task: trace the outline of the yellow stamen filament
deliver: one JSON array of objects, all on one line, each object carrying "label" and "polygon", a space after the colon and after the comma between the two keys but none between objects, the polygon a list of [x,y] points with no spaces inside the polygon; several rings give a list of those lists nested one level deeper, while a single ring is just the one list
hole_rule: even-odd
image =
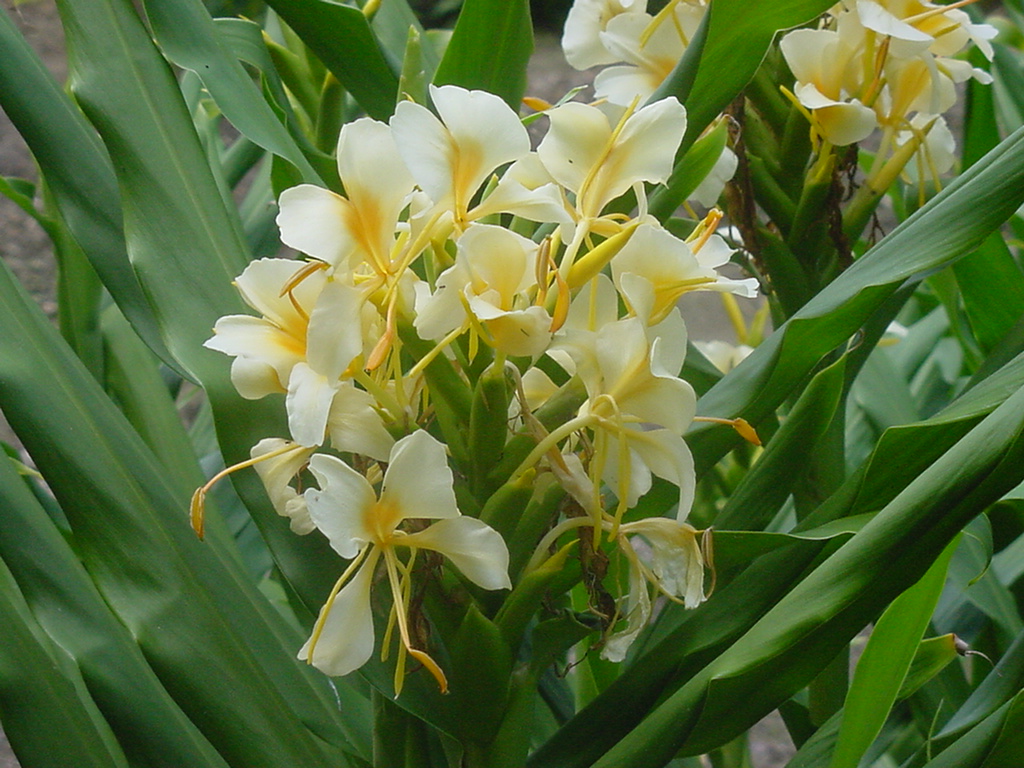
[{"label": "yellow stamen filament", "polygon": [[929,9],[913,16],[902,19],[903,22],[912,25],[933,16],[945,13],[950,10],[956,9],[970,5],[979,0],[959,0],[959,1]]},{"label": "yellow stamen filament", "polygon": [[328,269],[329,265],[323,261],[313,260],[307,262],[301,267],[284,283],[279,294],[282,297],[290,293],[300,284],[311,275],[318,271]]},{"label": "yellow stamen filament", "polygon": [[[641,35],[639,40],[641,48],[645,47],[654,33],[670,14],[675,22],[674,11],[680,0],[670,0],[651,20]],[[680,29],[679,30],[684,42],[687,42]],[[678,30],[678,23],[676,23],[677,28]]]},{"label": "yellow stamen filament", "polygon": [[[396,608],[395,616],[402,643],[407,652],[424,666],[436,680],[442,694],[446,694],[448,690],[448,685],[446,677],[438,664],[426,653],[413,647],[407,624],[407,617],[405,613],[405,591],[397,570],[396,556],[389,546],[384,552],[385,564],[395,601],[401,604],[401,608]],[[404,677],[400,679],[396,677],[395,684],[396,696],[400,693]]]},{"label": "yellow stamen filament", "polygon": [[730,426],[742,437],[747,441],[754,445],[758,446],[762,445],[761,441],[754,428],[745,419],[741,418],[728,419],[715,417],[703,417],[699,416],[692,419],[696,422],[712,423]]},{"label": "yellow stamen filament", "polygon": [[577,193],[577,205],[586,216],[584,203],[587,193],[594,180],[604,165],[614,148],[616,143],[628,120],[634,113],[641,98],[637,95],[626,109],[615,128],[610,135],[606,144],[597,160],[588,172]]},{"label": "yellow stamen filament", "polygon": [[450,332],[407,372],[406,377],[412,379],[418,377],[433,360],[468,329],[465,324]]},{"label": "yellow stamen filament", "polygon": [[284,446],[262,455],[238,463],[222,470],[213,476],[209,481],[194,492],[190,504],[190,524],[200,540],[204,539],[205,531],[205,501],[207,493],[221,479],[236,471],[247,468],[266,460],[277,457],[296,450],[304,450],[303,446],[293,443],[286,443]]}]

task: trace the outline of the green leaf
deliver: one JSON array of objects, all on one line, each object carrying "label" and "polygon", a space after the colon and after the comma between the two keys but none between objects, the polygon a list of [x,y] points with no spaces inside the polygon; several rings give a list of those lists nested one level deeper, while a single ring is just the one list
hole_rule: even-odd
[{"label": "green leaf", "polygon": [[517,114],[526,88],[526,67],[533,50],[533,34],[528,0],[465,0],[450,41],[433,79],[435,85],[453,84],[469,89],[485,90],[500,96]]},{"label": "green leaf", "polygon": [[846,361],[844,357],[815,376],[758,459],[744,477],[724,508],[715,519],[715,527],[723,529],[758,530],[764,528],[781,506],[806,468],[808,454],[825,433],[834,416],[844,390]]},{"label": "green leaf", "polygon": [[978,249],[952,266],[971,327],[981,349],[988,353],[1014,326],[1024,314],[1024,274],[1000,233],[995,231],[985,239]]},{"label": "green leaf", "polygon": [[[3,523],[0,527],[0,558],[13,573],[33,617],[61,654],[66,654],[130,760],[140,765],[224,768],[226,764],[165,690],[126,628],[112,612],[69,545],[8,461],[0,461],[0,506]],[[76,696],[66,691],[56,703],[37,710],[24,697],[26,690],[42,690],[53,662],[23,660],[22,673],[32,676],[33,683],[19,688],[17,705],[0,706],[5,714],[5,725],[11,738],[14,723],[24,718],[45,717],[48,711],[68,720],[42,727],[36,722],[35,732],[44,732],[51,747],[66,743],[85,752],[86,738],[79,743],[72,734]],[[4,649],[12,651],[18,644],[5,635]],[[16,635],[15,625],[4,622],[5,631]],[[77,759],[62,765],[79,765]]]},{"label": "green leaf", "polygon": [[140,284],[129,265],[121,219],[117,182],[105,149],[82,114],[54,81],[45,66],[21,35],[5,11],[0,10],[0,55],[5,63],[0,69],[0,104],[28,145],[38,163],[68,227],[115,300],[146,343],[169,365],[178,369],[178,363],[164,346],[157,325]]},{"label": "green leaf", "polygon": [[398,77],[389,66],[361,9],[332,0],[269,0],[268,4],[294,30],[366,112],[372,118],[386,121],[394,111],[398,93]]},{"label": "green leaf", "polygon": [[877,611],[922,575],[951,537],[991,499],[998,498],[1024,469],[1016,453],[1024,450],[1024,393],[1015,394],[924,473],[856,535],[775,604],[744,636],[687,680],[594,765],[619,768],[662,765],[682,747],[684,754],[695,754],[726,742],[808,682]]},{"label": "green leaf", "polygon": [[260,146],[291,162],[301,173],[305,182],[316,183],[321,180],[288,132],[278,119],[238,60],[224,44],[208,12],[199,0],[144,0],[143,4],[154,36],[166,57],[180,67],[194,72],[201,80],[226,117],[241,133]]},{"label": "green leaf", "polygon": [[70,661],[56,645],[51,643],[31,615],[5,563],[0,560],[0,623],[4,628],[4,642],[0,651],[0,709],[4,714],[4,728],[21,761],[36,768],[61,768],[67,765],[126,768],[129,764]]},{"label": "green leaf", "polygon": [[845,703],[836,746],[829,764],[830,768],[856,768],[864,754],[881,730],[905,680],[944,585],[947,570],[956,545],[951,543],[933,564],[921,580],[893,601],[875,624],[855,672]]},{"label": "green leaf", "polygon": [[[1018,132],[970,169],[839,276],[756,349],[745,361],[717,384],[698,402],[701,415],[744,417],[755,426],[774,411],[827,353],[848,341],[882,304],[906,282],[919,279],[924,273],[950,263],[974,249],[1024,202],[1024,132]],[[698,476],[738,441],[731,430],[698,424],[687,436],[696,459]]]},{"label": "green leaf", "polygon": [[[125,223],[133,269],[143,284],[169,350],[191,377],[204,385],[213,406],[225,461],[230,465],[249,458],[249,448],[267,435],[284,434],[283,411],[276,397],[254,402],[240,399],[230,382],[228,357],[202,348],[218,317],[245,309],[231,282],[249,261],[236,213],[225,206],[171,70],[156,49],[128,0],[62,0],[59,6],[69,43],[75,93],[109,148],[123,192]],[[232,477],[284,575],[311,613],[317,611],[340,572],[341,563],[322,536],[296,537],[285,520],[274,512],[254,471],[249,470]]]},{"label": "green leaf", "polygon": [[[0,323],[8,330],[0,339],[0,407],[39,468],[70,522],[78,552],[108,604],[143,649],[149,665],[171,689],[172,696],[227,760],[251,766],[316,765],[344,760],[348,740],[326,680],[293,657],[303,638],[286,626],[249,579],[227,541],[215,535],[200,543],[187,525],[187,496],[176,489],[159,463],[58,336],[41,312],[16,286],[6,271],[0,272]],[[251,740],[253,730],[262,733],[259,741]]]}]

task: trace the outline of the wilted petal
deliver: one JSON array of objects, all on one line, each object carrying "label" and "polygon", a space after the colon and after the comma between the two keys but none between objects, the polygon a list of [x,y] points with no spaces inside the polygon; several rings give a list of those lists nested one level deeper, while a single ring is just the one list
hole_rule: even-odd
[{"label": "wilted petal", "polygon": [[629,591],[622,601],[620,610],[626,615],[627,623],[626,627],[608,638],[601,653],[601,658],[614,662],[620,662],[624,660],[629,648],[647,624],[652,614],[652,605],[649,591],[638,562],[634,561],[637,556],[633,554],[630,564],[629,577]]},{"label": "wilted petal", "polygon": [[512,588],[508,574],[509,554],[505,543],[500,534],[482,521],[475,518],[461,516],[438,521],[422,531],[410,535],[401,540],[403,544],[439,552],[452,561],[465,576],[484,589],[492,590]]}]

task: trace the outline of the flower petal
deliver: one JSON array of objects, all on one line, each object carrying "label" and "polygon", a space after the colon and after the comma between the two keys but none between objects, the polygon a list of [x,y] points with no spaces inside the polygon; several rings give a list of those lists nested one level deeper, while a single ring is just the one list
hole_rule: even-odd
[{"label": "flower petal", "polygon": [[330,676],[342,676],[356,670],[368,661],[372,655],[374,646],[373,620],[370,599],[374,565],[376,558],[371,554],[369,560],[363,564],[353,579],[335,596],[334,600],[324,605],[319,615],[323,618],[323,626],[310,658],[311,637],[303,646],[298,655],[299,660],[308,661],[319,670]]},{"label": "flower petal", "polygon": [[367,516],[377,502],[373,489],[364,477],[336,457],[317,453],[310,459],[309,468],[321,487],[306,490],[305,496],[311,518],[316,526],[328,539],[331,545],[343,558],[354,558],[362,546],[374,540],[374,533],[367,528]]},{"label": "flower petal", "polygon": [[402,542],[420,548],[434,550],[444,555],[455,564],[464,575],[482,588],[491,590],[512,588],[508,574],[509,554],[505,543],[500,534],[482,521],[475,518],[461,516],[438,521],[424,530],[405,537]]},{"label": "flower petal", "polygon": [[327,429],[330,436],[332,448],[340,452],[350,452],[370,457],[382,461],[386,461],[394,444],[394,440],[385,428],[381,416],[375,409],[376,400],[366,392],[346,383],[341,386],[334,397],[328,418]]},{"label": "flower petal", "polygon": [[[310,533],[316,527],[310,517],[304,498],[291,487],[290,483],[305,466],[314,449],[300,449],[297,444],[292,443],[296,449],[257,463],[253,466],[258,473],[277,514],[290,518],[290,527],[293,532],[302,535]],[[266,438],[257,443],[250,451],[250,458],[257,458],[284,448],[291,442],[278,438]]]},{"label": "flower petal", "polygon": [[286,398],[286,408],[290,432],[294,440],[301,445],[315,447],[323,444],[332,401],[336,392],[337,382],[332,382],[305,363],[299,363],[292,370]]},{"label": "flower petal", "polygon": [[457,507],[453,486],[453,475],[448,465],[444,445],[423,430],[418,430],[395,443],[390,455],[390,463],[384,475],[381,501],[397,508],[401,519],[412,518],[434,519],[459,517],[460,513]]},{"label": "flower petal", "polygon": [[328,190],[307,183],[283,191],[279,198],[279,212],[276,220],[281,234],[281,239],[286,245],[342,269],[348,268],[348,260],[358,244],[349,223],[356,217],[351,201]]}]

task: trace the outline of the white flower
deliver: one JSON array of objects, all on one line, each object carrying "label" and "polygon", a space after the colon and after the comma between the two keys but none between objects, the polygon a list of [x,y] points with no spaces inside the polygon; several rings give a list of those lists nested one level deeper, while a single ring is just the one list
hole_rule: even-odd
[{"label": "white flower", "polygon": [[295,366],[303,362],[327,376],[337,378],[362,350],[362,342],[357,329],[355,334],[347,331],[359,328],[360,306],[348,287],[329,280],[322,270],[313,270],[282,295],[282,290],[296,274],[308,268],[309,262],[283,259],[261,259],[250,264],[235,282],[245,302],[262,316],[233,315],[220,318],[214,327],[215,336],[203,343],[206,347],[236,357],[232,369],[232,382],[244,398],[257,399],[271,393],[288,391]]},{"label": "white flower", "polygon": [[[529,137],[517,114],[498,96],[484,91],[471,91],[452,85],[430,87],[430,95],[440,119],[425,107],[410,101],[400,101],[390,122],[400,154],[420,187],[433,202],[435,211],[450,211],[457,228],[461,229],[470,221],[494,210],[494,205],[471,209],[477,191],[500,166],[524,158],[530,150]],[[529,216],[535,205],[558,205],[549,187],[531,193],[520,185],[500,210]]]},{"label": "white flower", "polygon": [[599,98],[606,98],[613,104],[628,106],[638,95],[642,103],[648,99],[674,69],[700,24],[706,12],[706,7],[683,2],[675,4],[671,18],[660,19],[652,32],[647,32],[654,21],[648,14],[623,14],[611,19],[600,37],[605,48],[613,54],[616,60],[625,63],[604,69],[595,78],[595,95]]},{"label": "white flower", "polygon": [[538,147],[538,154],[546,169],[557,182],[576,195],[575,207],[583,220],[596,220],[607,204],[640,182],[664,183],[673,169],[674,157],[686,128],[685,108],[673,97],[650,104],[631,114],[615,130],[601,109],[576,102],[566,103],[548,112],[551,123],[549,131]]},{"label": "white flower", "polygon": [[[444,691],[446,684],[443,672],[424,651],[414,648],[408,626],[406,574],[396,552],[397,547],[434,550],[443,554],[470,580],[487,590],[509,588],[507,547],[499,534],[478,519],[461,516],[456,506],[452,473],[447,464],[444,446],[424,431],[417,431],[393,444],[379,497],[366,479],[339,459],[318,453],[310,461],[310,469],[321,487],[305,493],[311,519],[342,557],[355,559],[323,606],[312,635],[298,655],[329,675],[345,675],[363,665],[373,653],[374,635],[370,595],[376,564],[383,559],[393,593],[395,617],[404,649],[431,671]],[[438,520],[431,525],[412,534],[401,527],[408,519]],[[401,688],[401,680],[396,678],[396,690]]]},{"label": "white flower", "polygon": [[278,514],[289,518],[291,530],[296,533],[302,535],[310,533],[315,527],[309,515],[305,498],[291,487],[291,482],[304,468],[315,449],[301,446],[295,443],[278,438],[265,438],[258,443],[250,450],[250,457],[258,462],[253,465],[263,483],[274,508]]},{"label": "white flower", "polygon": [[279,199],[280,211],[277,220],[284,243],[344,271],[354,270],[365,262],[378,274],[389,274],[391,267],[391,256],[399,216],[413,190],[413,181],[398,151],[388,125],[363,117],[344,126],[340,134],[337,153],[339,173],[346,192],[344,197],[322,188],[306,184],[285,190]]},{"label": "white flower", "polygon": [[634,313],[648,324],[656,324],[666,318],[682,295],[690,291],[705,290],[735,293],[751,299],[757,296],[757,281],[753,278],[734,280],[720,276],[715,269],[728,262],[733,250],[718,235],[711,235],[694,254],[689,244],[656,225],[642,224],[612,262],[612,273],[617,287]]},{"label": "white flower", "polygon": [[649,328],[637,317],[607,323],[593,332],[568,327],[558,343],[573,358],[577,373],[587,390],[588,398],[579,411],[579,417],[593,419],[595,450],[590,469],[595,478],[607,484],[619,499],[620,512],[636,503],[651,486],[652,473],[680,487],[679,516],[684,519],[693,501],[695,480],[692,456],[681,436],[691,423],[696,409],[696,396],[691,386],[679,377],[686,346],[685,327],[677,309],[659,325]]},{"label": "white flower", "polygon": [[422,338],[437,340],[468,322],[467,315],[485,329],[488,343],[508,355],[537,357],[544,352],[550,340],[551,318],[543,307],[532,306],[527,292],[536,285],[538,246],[531,241],[499,226],[472,224],[458,241],[456,263],[437,278],[437,291],[430,295],[422,283],[416,307],[415,327]]},{"label": "white flower", "polygon": [[562,41],[562,45],[567,62],[576,69],[581,70],[600,65],[614,63],[622,60],[605,46],[601,34],[608,26],[611,21],[621,15],[633,15],[649,18],[646,13],[646,0],[576,0],[570,10],[566,19]]}]

